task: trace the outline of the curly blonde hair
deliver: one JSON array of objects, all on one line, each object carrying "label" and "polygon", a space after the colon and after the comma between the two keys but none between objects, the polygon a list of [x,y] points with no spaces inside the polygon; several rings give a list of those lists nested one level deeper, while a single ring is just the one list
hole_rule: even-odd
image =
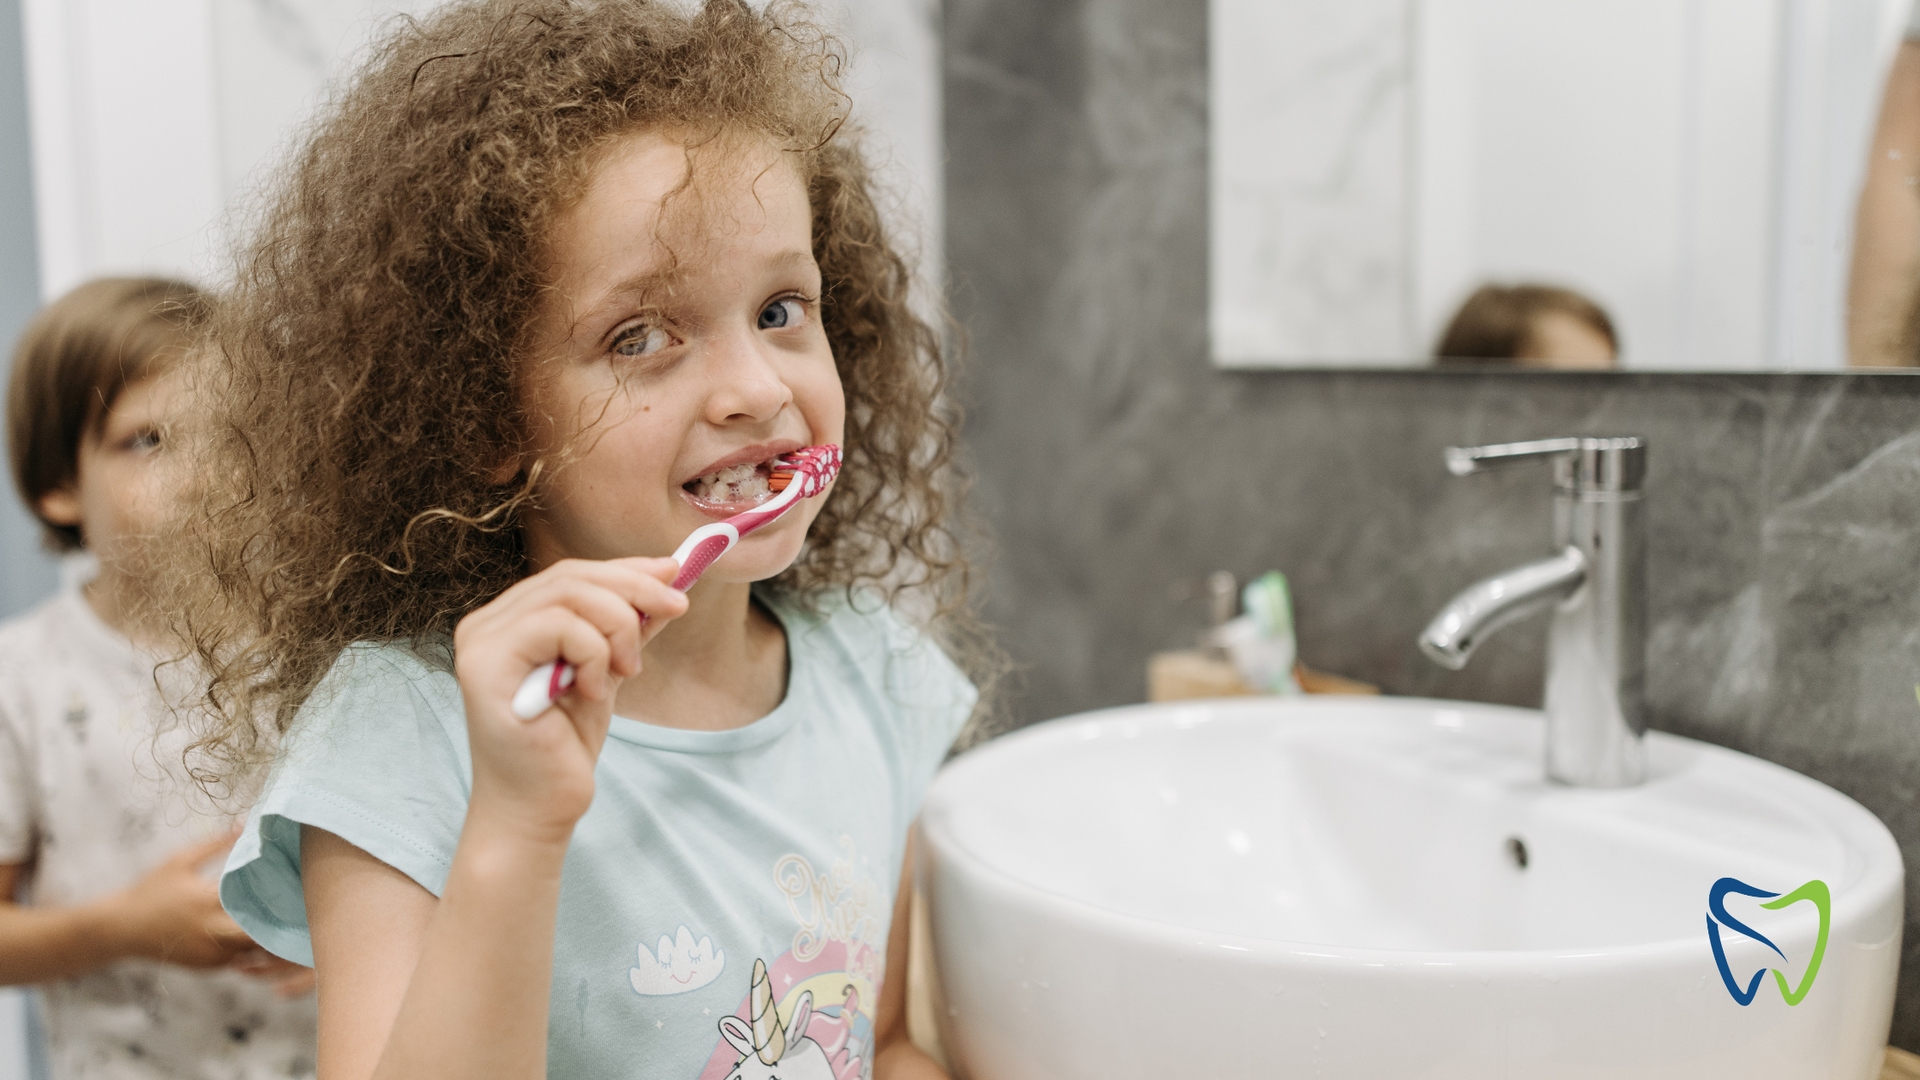
[{"label": "curly blonde hair", "polygon": [[226,784],[255,770],[344,646],[363,640],[429,640],[530,572],[518,521],[565,455],[549,454],[503,485],[494,464],[527,452],[525,333],[546,282],[540,244],[555,216],[581,194],[597,150],[635,129],[687,131],[691,143],[743,131],[788,151],[806,183],[822,280],[822,318],[846,394],[845,467],[797,562],[772,584],[800,597],[836,587],[922,588],[959,654],[980,653],[965,600],[967,567],[953,525],[955,416],[943,402],[947,366],[939,335],[909,307],[910,267],[883,226],[872,174],[846,124],[842,49],[799,8],[782,3],[758,13],[739,0],[710,0],[697,10],[646,0],[470,0],[400,24],[309,128],[304,146],[261,209],[256,234],[213,318],[201,368],[213,418],[200,442],[202,493],[185,538],[194,563],[159,597],[207,681],[191,766],[202,783]]}]

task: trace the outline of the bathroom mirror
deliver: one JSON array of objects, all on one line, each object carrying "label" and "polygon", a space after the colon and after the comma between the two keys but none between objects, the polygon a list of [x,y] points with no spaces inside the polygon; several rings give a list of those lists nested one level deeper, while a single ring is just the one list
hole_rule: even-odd
[{"label": "bathroom mirror", "polygon": [[1913,0],[1210,0],[1210,324],[1213,362],[1224,367],[1401,367],[1424,364],[1459,305],[1480,284],[1540,283],[1575,290],[1604,308],[1618,332],[1621,366],[1630,369],[1834,368],[1845,364],[1845,301],[1855,208],[1888,67],[1905,30]]}]

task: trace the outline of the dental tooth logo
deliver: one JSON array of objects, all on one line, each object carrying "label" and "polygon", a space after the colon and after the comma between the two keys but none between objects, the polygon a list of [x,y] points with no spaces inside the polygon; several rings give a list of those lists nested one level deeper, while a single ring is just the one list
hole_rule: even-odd
[{"label": "dental tooth logo", "polygon": [[1763,890],[1730,877],[1723,877],[1714,883],[1709,893],[1708,936],[1719,971],[1728,991],[1739,1005],[1748,1006],[1754,999],[1767,968],[1756,970],[1743,990],[1732,974],[1719,931],[1722,925],[1765,945],[1785,961],[1785,954],[1766,937],[1729,915],[1725,909],[1725,898],[1730,893],[1761,898],[1777,898],[1760,906],[1770,910],[1778,910],[1804,900],[1812,902],[1818,911],[1819,923],[1816,943],[1798,987],[1790,988],[1786,975],[1778,969],[1771,969],[1786,1005],[1797,1006],[1808,993],[1819,971],[1827,943],[1830,926],[1831,897],[1827,885],[1821,880],[1811,880],[1784,896]]}]

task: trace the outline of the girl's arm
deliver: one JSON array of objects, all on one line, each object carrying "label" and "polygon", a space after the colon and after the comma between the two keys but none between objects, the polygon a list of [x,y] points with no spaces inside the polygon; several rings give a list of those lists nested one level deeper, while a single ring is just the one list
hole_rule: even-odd
[{"label": "girl's arm", "polygon": [[[626,559],[603,562],[564,561],[516,585],[460,623],[455,636],[455,663],[464,702],[474,770],[470,801],[447,881],[438,899],[396,870],[323,829],[302,829],[302,878],[320,993],[319,1076],[324,1080],[539,1080],[544,1077],[554,936],[561,870],[574,825],[592,803],[594,762],[606,735],[614,693],[622,679],[638,671],[643,643],[685,608],[685,596],[667,585],[677,568],[671,559]],[[558,655],[576,667],[574,689],[557,707],[528,722],[513,717],[508,704],[523,677]],[[652,616],[643,628],[637,610]]]},{"label": "girl's arm", "polygon": [[1901,351],[1914,343],[1906,340],[1920,278],[1920,190],[1912,180],[1920,170],[1920,42],[1902,41],[1887,77],[1882,104],[1857,205],[1848,306],[1849,363],[1857,366],[1912,365],[1917,359]]},{"label": "girl's arm", "polygon": [[511,840],[491,837],[468,821],[441,900],[404,874],[325,830],[302,828],[302,875],[320,990],[319,1076],[327,1078],[404,1077],[543,1077],[554,925],[564,844],[514,845]]},{"label": "girl's arm", "polygon": [[220,967],[250,953],[256,946],[220,906],[215,883],[200,875],[200,867],[230,848],[233,838],[229,835],[181,850],[130,887],[83,905],[40,907],[14,903],[23,864],[0,865],[0,985],[38,983],[82,975],[124,958],[144,957],[196,968]]},{"label": "girl's arm", "polygon": [[914,838],[910,832],[887,945],[887,962],[875,1026],[874,1080],[949,1080],[947,1073],[931,1058],[910,1042],[908,1035],[906,995],[910,941],[911,898],[913,894]]}]

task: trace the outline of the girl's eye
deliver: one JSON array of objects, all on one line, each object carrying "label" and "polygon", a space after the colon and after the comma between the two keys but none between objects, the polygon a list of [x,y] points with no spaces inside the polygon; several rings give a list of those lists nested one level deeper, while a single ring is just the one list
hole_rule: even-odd
[{"label": "girl's eye", "polygon": [[800,300],[793,298],[786,298],[775,301],[762,310],[758,318],[758,328],[766,330],[795,327],[802,322],[804,315],[804,308]]},{"label": "girl's eye", "polygon": [[662,329],[642,324],[622,333],[616,340],[613,346],[613,353],[627,357],[642,357],[659,351],[672,343],[672,337]]},{"label": "girl's eye", "polygon": [[128,442],[129,449],[138,453],[146,453],[158,449],[161,443],[161,434],[156,430],[146,430],[133,435]]}]

